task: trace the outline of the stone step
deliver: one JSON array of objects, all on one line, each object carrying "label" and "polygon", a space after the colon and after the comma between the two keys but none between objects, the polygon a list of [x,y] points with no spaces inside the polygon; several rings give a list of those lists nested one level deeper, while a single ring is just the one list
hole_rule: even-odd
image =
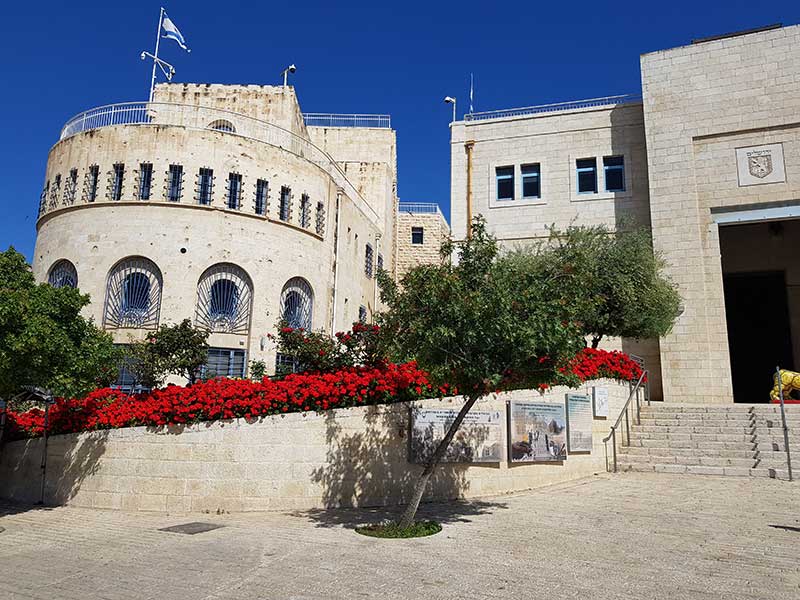
[{"label": "stone step", "polygon": [[661,403],[652,402],[649,406],[643,403],[641,410],[645,412],[690,413],[746,413],[758,409],[753,406],[769,406],[767,405],[722,404],[718,405],[704,405]]},{"label": "stone step", "polygon": [[660,433],[683,433],[714,434],[751,434],[755,431],[753,426],[739,425],[718,426],[704,425],[633,425],[631,430],[641,434]]},{"label": "stone step", "polygon": [[754,441],[755,435],[742,432],[740,433],[721,433],[723,432],[709,433],[675,432],[642,432],[632,429],[631,432],[631,440],[639,439],[660,440],[685,441],[727,442],[750,442]]},{"label": "stone step", "polygon": [[736,442],[724,441],[717,441],[709,440],[702,435],[700,439],[688,440],[653,439],[645,438],[632,437],[629,445],[635,447],[646,447],[657,448],[661,447],[674,448],[683,448],[714,449],[718,450],[731,449],[748,449],[756,447],[756,443],[751,441],[740,441]]},{"label": "stone step", "polygon": [[[701,455],[710,457],[733,458],[752,458],[759,452],[758,447],[749,448],[711,449],[686,448],[678,447],[654,447],[624,446],[618,449],[618,454],[624,454],[644,456],[648,455],[653,456],[663,456],[667,455],[674,456],[692,456]],[[777,454],[785,455],[782,452]],[[771,450],[768,454],[772,454]]]},{"label": "stone step", "polygon": [[788,479],[788,474],[785,468],[754,467],[754,468],[727,467],[695,465],[636,463],[627,463],[618,461],[618,470],[622,472],[631,471],[707,475],[732,476],[757,477],[784,479]]},{"label": "stone step", "polygon": [[752,457],[746,458],[736,458],[710,457],[702,455],[684,456],[665,455],[661,456],[651,455],[618,455],[618,462],[621,456],[626,464],[642,463],[661,464],[696,465],[730,467],[751,468],[756,466],[761,463]]}]

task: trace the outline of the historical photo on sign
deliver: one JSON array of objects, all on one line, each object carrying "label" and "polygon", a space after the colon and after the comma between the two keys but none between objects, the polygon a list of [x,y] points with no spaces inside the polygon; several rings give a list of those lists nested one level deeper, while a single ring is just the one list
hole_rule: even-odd
[{"label": "historical photo on sign", "polygon": [[509,416],[509,454],[511,462],[562,461],[566,459],[566,421],[564,404],[525,402],[511,402]]},{"label": "historical photo on sign", "polygon": [[579,394],[566,394],[567,411],[568,450],[570,453],[591,452],[592,448],[592,403],[589,395]]},{"label": "historical photo on sign", "polygon": [[594,417],[599,418],[607,418],[609,413],[609,393],[608,388],[600,387],[593,387],[593,403]]},{"label": "historical photo on sign", "polygon": [[[466,416],[459,430],[450,444],[442,462],[460,463],[483,462],[500,462],[502,458],[502,413],[498,411],[478,411],[472,410]],[[410,461],[416,463],[425,463],[434,452],[458,414],[458,409],[412,409],[411,414],[412,423]]]}]

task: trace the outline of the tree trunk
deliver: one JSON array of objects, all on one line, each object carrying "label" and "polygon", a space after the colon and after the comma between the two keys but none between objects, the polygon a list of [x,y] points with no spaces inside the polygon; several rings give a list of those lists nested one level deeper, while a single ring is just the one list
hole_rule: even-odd
[{"label": "tree trunk", "polygon": [[435,469],[443,457],[453,438],[460,427],[466,415],[481,396],[479,395],[474,397],[468,398],[448,430],[445,436],[429,459],[413,490],[412,494],[399,522],[399,526],[402,528],[410,527],[413,523],[422,497],[427,486],[429,480]]},{"label": "tree trunk", "polygon": [[595,349],[597,348],[603,336],[599,335],[592,338],[592,348]]}]

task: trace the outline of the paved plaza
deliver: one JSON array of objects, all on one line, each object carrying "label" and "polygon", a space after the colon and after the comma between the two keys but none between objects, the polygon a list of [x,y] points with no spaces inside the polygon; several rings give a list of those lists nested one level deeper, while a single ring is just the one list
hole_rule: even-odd
[{"label": "paved plaza", "polygon": [[[444,522],[443,533],[420,540],[382,540],[363,537],[351,531],[354,524],[379,518],[386,513],[346,510],[294,513],[154,515],[67,508],[41,509],[11,505],[0,506],[1,599],[256,599],[421,598],[444,599],[478,598],[627,599],[800,599],[800,484],[762,479],[633,473],[600,476],[520,494],[464,504],[426,505],[422,512]],[[158,530],[195,521],[223,526],[193,535]]]}]

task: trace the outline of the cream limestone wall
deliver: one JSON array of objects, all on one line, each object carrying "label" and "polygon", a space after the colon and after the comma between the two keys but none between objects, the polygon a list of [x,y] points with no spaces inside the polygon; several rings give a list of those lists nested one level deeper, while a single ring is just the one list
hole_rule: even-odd
[{"label": "cream limestone wall", "polygon": [[[409,405],[396,405],[332,410],[321,414],[294,414],[270,417],[251,423],[241,420],[150,430],[143,427],[55,436],[49,442],[44,504],[164,512],[289,510],[347,506],[384,506],[405,502],[421,468],[407,462]],[[429,500],[493,496],[583,477],[606,470],[603,440],[627,397],[628,387],[609,381],[594,382],[610,391],[609,419],[593,419],[593,452],[569,455],[562,464],[451,464],[438,467],[425,497]],[[29,440],[5,444],[0,455],[0,497],[27,502],[39,500],[42,440]],[[475,408],[505,411],[506,400],[527,400],[563,403],[567,389],[558,388],[543,396],[530,390],[490,396]],[[421,402],[428,407],[460,407],[460,398]]]},{"label": "cream limestone wall", "polygon": [[[441,260],[440,249],[443,242],[449,237],[450,231],[448,224],[441,213],[420,213],[398,212],[397,241],[397,265],[396,276],[398,280],[413,267],[423,264],[439,264]],[[423,244],[412,244],[412,231],[413,227],[423,227]]]},{"label": "cream limestone wall", "polygon": [[[679,284],[686,308],[672,334],[661,341],[661,353],[664,375],[664,396],[667,401],[731,403],[732,393],[724,304],[718,226],[714,220],[715,209],[730,207],[746,209],[797,205],[800,194],[800,149],[798,135],[800,103],[796,82],[800,66],[800,27],[795,26],[708,42],[642,55],[641,66],[647,139],[651,218],[655,247],[666,255],[673,279]],[[773,143],[783,144],[786,182],[739,187],[736,148]]]}]

